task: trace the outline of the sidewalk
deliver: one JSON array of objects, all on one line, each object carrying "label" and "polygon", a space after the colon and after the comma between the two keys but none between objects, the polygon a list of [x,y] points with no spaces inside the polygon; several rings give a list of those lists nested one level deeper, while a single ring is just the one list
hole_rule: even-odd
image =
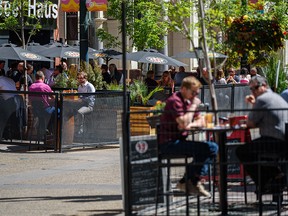
[{"label": "sidewalk", "polygon": [[0,145],[0,216],[28,216],[35,215],[39,216],[58,215],[68,216],[115,215],[123,215],[120,169],[120,152],[119,145],[104,146],[97,149],[93,149],[77,151],[70,151],[63,153],[43,153],[43,151],[22,152],[14,151],[22,147]]}]

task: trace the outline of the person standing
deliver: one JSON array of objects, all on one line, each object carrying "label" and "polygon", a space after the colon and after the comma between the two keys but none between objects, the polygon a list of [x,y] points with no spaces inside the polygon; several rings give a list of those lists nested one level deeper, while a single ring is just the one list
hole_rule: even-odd
[{"label": "person standing", "polygon": [[[211,197],[210,192],[206,191],[200,180],[202,176],[206,174],[208,169],[208,163],[213,161],[217,154],[218,150],[218,145],[213,142],[207,142],[187,141],[188,131],[191,127],[202,127],[205,123],[203,118],[198,110],[198,107],[201,102],[197,96],[199,93],[202,86],[200,82],[194,77],[190,76],[183,79],[181,86],[179,91],[175,93],[166,100],[166,105],[163,113],[160,118],[160,127],[158,133],[159,141],[158,139],[159,149],[162,154],[187,155],[193,157],[193,162],[188,167],[187,172],[181,180],[177,184],[177,188],[182,191],[186,191],[186,183],[189,195],[194,193],[201,196]],[[188,182],[184,181],[188,178]]]},{"label": "person standing", "polygon": [[[14,96],[17,94],[9,93],[1,93],[0,96],[0,104],[1,102],[0,111],[0,120],[1,118],[0,125],[0,140],[2,139],[3,133],[7,123],[9,119],[12,114],[16,109],[16,105],[14,100]],[[3,75],[5,74],[0,74],[0,90],[14,91],[16,92],[17,90],[15,84],[15,82],[10,78]]]},{"label": "person standing", "polygon": [[182,66],[179,67],[179,72],[176,73],[174,77],[175,86],[180,86],[182,82],[183,79],[189,75],[185,72],[185,68]]},{"label": "person standing", "polygon": [[262,192],[269,192],[282,190],[286,183],[285,182],[286,178],[284,173],[274,164],[261,165],[261,173],[258,172],[260,166],[256,164],[259,162],[259,154],[265,153],[269,158],[269,155],[288,155],[288,148],[287,141],[285,141],[285,123],[288,122],[288,104],[281,96],[271,90],[265,78],[260,76],[253,76],[250,81],[249,84],[252,94],[247,96],[245,100],[253,105],[252,111],[248,114],[247,127],[250,128],[259,128],[261,137],[253,140],[251,143],[247,143],[238,147],[236,150],[236,154],[241,162],[243,163],[245,169],[258,187],[261,183]]}]

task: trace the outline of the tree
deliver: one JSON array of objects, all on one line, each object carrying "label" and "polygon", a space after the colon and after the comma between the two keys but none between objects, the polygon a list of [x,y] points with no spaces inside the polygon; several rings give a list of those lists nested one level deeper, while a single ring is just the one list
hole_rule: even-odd
[{"label": "tree", "polygon": [[[37,10],[37,12],[35,8],[35,13],[31,13],[31,8],[30,8],[31,0],[14,0],[12,1],[3,1],[0,7],[0,30],[6,30],[13,31],[17,36],[22,45],[23,48],[25,48],[27,43],[29,43],[30,39],[34,35],[42,28],[41,21],[43,21],[45,16],[47,16],[47,11],[50,11],[50,13],[55,13],[51,16],[56,16],[55,8],[53,8],[52,3],[48,1],[44,0],[44,2],[36,3],[35,7]],[[29,29],[28,38],[25,38],[25,29]]]},{"label": "tree", "polygon": [[[165,12],[161,4],[156,0],[135,0],[133,1],[126,1],[127,12],[126,19],[126,32],[128,36],[132,43],[132,47],[136,47],[137,50],[141,50],[145,48],[154,48],[156,49],[163,48],[165,44],[164,45],[163,37],[168,33],[167,28],[167,24],[163,20]],[[108,0],[109,4],[107,15],[110,18],[115,19],[121,21],[121,4],[122,0]],[[119,39],[112,36],[108,33],[104,34],[103,30],[98,30],[96,34],[98,38],[106,43],[106,45],[116,45],[117,43],[112,43],[111,38],[115,41]],[[119,28],[119,33],[121,33],[121,28]],[[113,48],[111,47],[105,47],[108,48]]]}]

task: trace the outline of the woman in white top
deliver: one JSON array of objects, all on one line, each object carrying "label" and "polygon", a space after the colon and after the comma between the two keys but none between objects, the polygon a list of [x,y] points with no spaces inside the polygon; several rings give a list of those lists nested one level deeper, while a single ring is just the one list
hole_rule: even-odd
[{"label": "woman in white top", "polygon": [[239,81],[240,79],[239,83],[242,84],[249,84],[249,80],[250,81],[248,77],[248,70],[246,68],[242,68],[240,72],[240,77]]},{"label": "woman in white top", "polygon": [[216,76],[216,84],[227,84],[225,77],[224,71],[221,69],[217,69]]}]

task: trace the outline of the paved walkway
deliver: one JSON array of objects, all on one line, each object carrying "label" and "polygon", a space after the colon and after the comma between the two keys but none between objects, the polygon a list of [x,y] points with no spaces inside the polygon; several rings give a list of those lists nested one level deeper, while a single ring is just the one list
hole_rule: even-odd
[{"label": "paved walkway", "polygon": [[42,216],[73,216],[108,215],[123,215],[120,170],[120,154],[119,145],[110,146],[106,146],[93,150],[71,151],[63,153],[44,153],[43,151],[19,152],[20,147],[0,145],[0,216],[29,216],[33,215]]}]

